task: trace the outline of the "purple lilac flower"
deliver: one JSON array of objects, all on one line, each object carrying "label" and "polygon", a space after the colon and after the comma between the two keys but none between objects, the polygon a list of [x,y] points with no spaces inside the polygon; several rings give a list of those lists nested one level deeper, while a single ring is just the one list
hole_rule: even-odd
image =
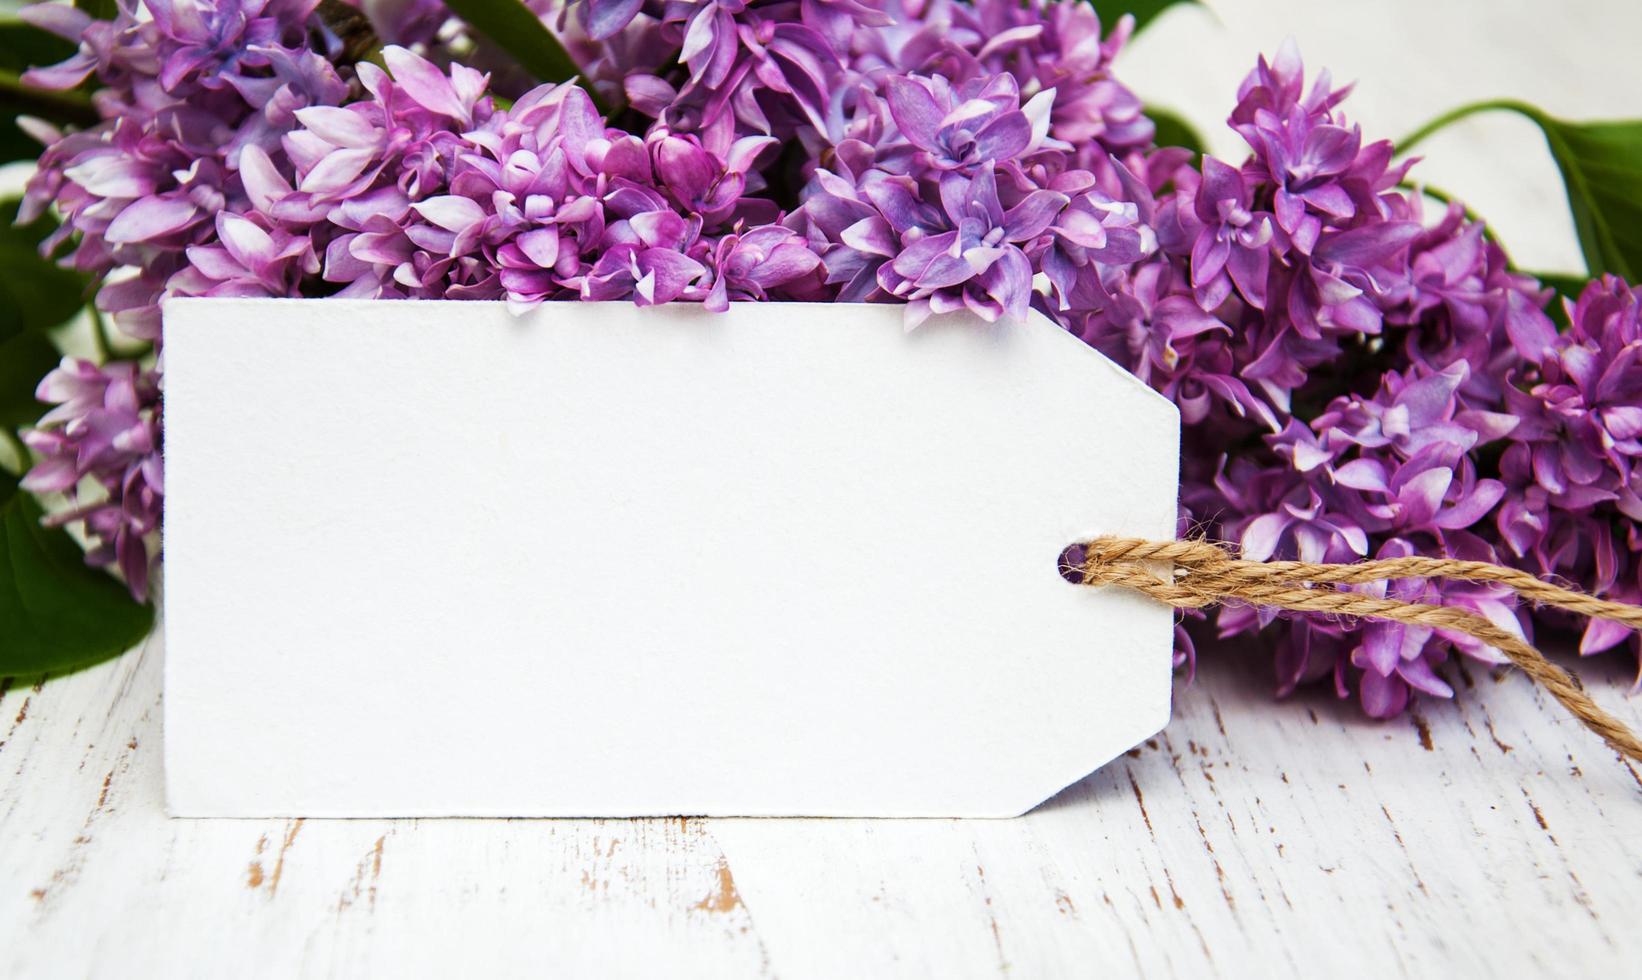
[{"label": "purple lilac flower", "polygon": [[[1308,82],[1292,46],[1259,63],[1239,89],[1229,122],[1249,151],[1231,162],[1151,145],[1154,128],[1111,67],[1134,22],[1103,26],[1091,5],[1047,0],[532,0],[603,97],[626,96],[625,129],[600,116],[582,84],[532,85],[478,44],[471,66],[453,54],[472,39],[436,0],[359,0],[383,39],[382,64],[333,65],[339,43],[309,0],[144,0],[144,12],[124,0],[109,22],[61,5],[29,6],[22,16],[80,45],[68,61],[28,73],[30,83],[62,90],[94,79],[101,124],[71,133],[25,123],[46,145],[22,217],[55,207],[66,220],[47,246],[102,282],[97,302],[127,334],[161,344],[160,301],[168,295],[313,295],[504,300],[517,310],[560,299],[620,299],[638,303],[788,300],[906,303],[908,323],[962,308],[988,319],[1039,312],[1133,371],[1181,406],[1183,520],[1261,557],[1348,561],[1364,556],[1442,554],[1513,563],[1624,599],[1642,599],[1642,482],[1642,293],[1612,278],[1593,284],[1567,310],[1571,327],[1559,336],[1544,308],[1550,296],[1456,207],[1428,218],[1390,144],[1363,138],[1326,74]],[[57,521],[85,523],[95,561],[116,564],[141,595],[160,506],[158,365],[67,363],[40,387],[54,407],[27,439],[40,458],[28,485],[73,498]],[[1451,696],[1440,670],[1453,653],[1493,663],[1498,654],[1466,638],[1383,623],[1360,627],[1232,607],[1181,627],[1182,658],[1192,663],[1205,636],[1262,635],[1273,647],[1279,693],[1324,680],[1378,717],[1400,711],[1413,695]],[[1516,609],[1499,589],[1471,584],[1390,582],[1374,593],[1463,606],[1521,634],[1566,623]],[[1601,623],[1585,628],[1582,651],[1614,648],[1629,635]]]},{"label": "purple lilac flower", "polygon": [[[809,277],[821,267],[821,260],[798,234],[782,226],[771,225],[755,228],[743,234],[729,234],[720,239],[708,265],[714,280],[704,304],[711,311],[725,311],[731,301],[769,299],[777,287],[787,287],[789,293],[797,288],[795,284]],[[812,288],[820,287],[817,281]]]},{"label": "purple lilac flower", "polygon": [[83,523],[91,544],[87,557],[92,565],[117,567],[139,601],[147,597],[150,566],[149,537],[159,529],[164,486],[161,459],[160,387],[157,374],[126,361],[99,367],[87,361],[69,359],[43,379],[36,394],[41,401],[55,405],[23,439],[40,458],[22,480],[23,488],[36,493],[61,493],[71,501],[69,509],[51,515],[53,524]]},{"label": "purple lilac flower", "polygon": [[1011,75],[1001,75],[987,81],[976,80],[955,89],[943,76],[890,76],[886,83],[889,110],[904,139],[921,152],[915,162],[942,172],[1011,161],[1040,146],[1047,135],[1054,90],[1040,93],[1022,107],[1018,87]]}]

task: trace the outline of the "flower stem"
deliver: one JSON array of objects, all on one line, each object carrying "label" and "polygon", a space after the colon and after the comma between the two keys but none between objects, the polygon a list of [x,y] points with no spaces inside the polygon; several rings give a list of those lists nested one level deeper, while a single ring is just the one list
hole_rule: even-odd
[{"label": "flower stem", "polygon": [[87,311],[91,322],[93,343],[100,364],[105,364],[111,360],[113,356],[112,349],[108,335],[104,318],[93,302],[87,304]]},{"label": "flower stem", "polygon": [[1536,120],[1542,115],[1533,107],[1519,100],[1507,99],[1497,99],[1468,104],[1449,111],[1429,122],[1397,143],[1398,154],[1406,153],[1437,131],[1453,123],[1476,114],[1492,111],[1508,111],[1515,112]]},{"label": "flower stem", "polygon": [[1483,227],[1483,235],[1486,240],[1499,244],[1491,226],[1477,212],[1450,193],[1429,185],[1406,180],[1398,184],[1399,188],[1423,195],[1446,205],[1459,204],[1466,219]]}]

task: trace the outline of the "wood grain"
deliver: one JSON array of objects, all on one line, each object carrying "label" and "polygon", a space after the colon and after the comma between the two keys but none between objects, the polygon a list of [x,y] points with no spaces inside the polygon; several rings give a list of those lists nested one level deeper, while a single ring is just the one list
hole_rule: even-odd
[{"label": "wood grain", "polygon": [[[0,700],[0,977],[382,977],[452,973],[739,977],[1086,975],[1102,967],[1165,976],[1387,972],[1398,975],[1623,972],[1642,952],[1642,779],[1518,677],[1469,669],[1458,675],[1463,696],[1385,725],[1361,720],[1353,706],[1316,695],[1279,703],[1231,654],[1210,660],[1196,684],[1179,686],[1177,717],[1164,734],[1021,819],[1002,821],[700,820],[589,821],[171,820],[164,816],[159,744],[161,643],[153,641],[124,659],[42,685],[14,678]],[[1642,706],[1622,700],[1617,660],[1591,678],[1593,691],[1636,723]]]},{"label": "wood grain", "polygon": [[[1461,696],[1382,725],[1320,694],[1274,704],[1259,666],[1213,649],[1196,684],[1178,687],[1177,716],[1163,735],[1018,821],[171,821],[162,814],[159,643],[122,659],[39,687],[31,677],[0,681],[0,978],[348,977],[559,975],[724,977],[1205,975],[1632,975],[1642,951],[1642,776],[1618,761],[1520,678],[1473,669],[1454,675]],[[1455,102],[1502,95],[1527,97],[1566,117],[1636,116],[1642,64],[1622,46],[1642,22],[1642,5],[1570,0],[1550,19],[1536,0],[1381,0],[1370,15],[1344,0],[1212,0],[1213,14],[1180,6],[1126,53],[1121,74],[1149,101],[1187,111],[1229,159],[1242,152],[1219,124],[1254,53],[1296,34],[1310,63],[1361,83],[1348,108],[1374,136],[1395,136]],[[1526,268],[1573,268],[1579,259],[1553,167],[1532,131],[1507,118],[1478,120],[1430,142],[1420,173],[1489,213]],[[1578,665],[1593,693],[1634,725],[1642,722],[1642,705],[1624,698],[1623,657]]]}]

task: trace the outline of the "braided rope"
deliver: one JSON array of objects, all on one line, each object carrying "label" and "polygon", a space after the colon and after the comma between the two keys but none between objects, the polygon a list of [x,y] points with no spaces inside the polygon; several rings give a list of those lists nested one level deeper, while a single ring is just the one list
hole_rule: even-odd
[{"label": "braided rope", "polygon": [[[1385,598],[1332,587],[1410,578],[1462,580],[1500,584],[1535,604],[1552,606],[1592,618],[1604,618],[1642,631],[1642,607],[1602,599],[1547,582],[1523,571],[1487,563],[1443,558],[1408,557],[1335,564],[1288,561],[1260,562],[1238,558],[1227,547],[1202,540],[1160,541],[1107,536],[1088,543],[1081,570],[1085,584],[1125,586],[1176,608],[1199,608],[1215,604],[1236,603],[1398,622],[1464,634],[1498,649],[1589,729],[1626,758],[1642,763],[1642,741],[1629,727],[1594,703],[1575,678],[1522,639],[1472,610]],[[1160,577],[1159,564],[1174,566],[1168,577]]]}]

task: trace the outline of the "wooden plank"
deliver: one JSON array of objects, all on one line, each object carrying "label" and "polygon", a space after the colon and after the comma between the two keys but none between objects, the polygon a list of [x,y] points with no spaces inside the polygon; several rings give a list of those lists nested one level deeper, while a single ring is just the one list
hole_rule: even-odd
[{"label": "wooden plank", "polygon": [[[1517,677],[1466,669],[1461,698],[1384,725],[1361,720],[1355,708],[1317,695],[1280,703],[1230,656],[1210,661],[1198,683],[1180,690],[1178,715],[1165,734],[1022,819],[1006,821],[686,820],[620,821],[190,821],[165,818],[159,750],[161,644],[154,640],[125,659],[42,685],[14,679],[0,702],[0,976],[356,976],[517,971],[641,976],[664,964],[681,976],[1072,975],[1103,965],[1185,977],[1211,969],[1296,976],[1318,970],[1415,974],[1460,965],[1462,973],[1619,971],[1642,955],[1642,940],[1627,925],[1642,913],[1642,779]],[[1633,722],[1642,723],[1642,705],[1619,700],[1620,663],[1610,658],[1591,686]]]}]

